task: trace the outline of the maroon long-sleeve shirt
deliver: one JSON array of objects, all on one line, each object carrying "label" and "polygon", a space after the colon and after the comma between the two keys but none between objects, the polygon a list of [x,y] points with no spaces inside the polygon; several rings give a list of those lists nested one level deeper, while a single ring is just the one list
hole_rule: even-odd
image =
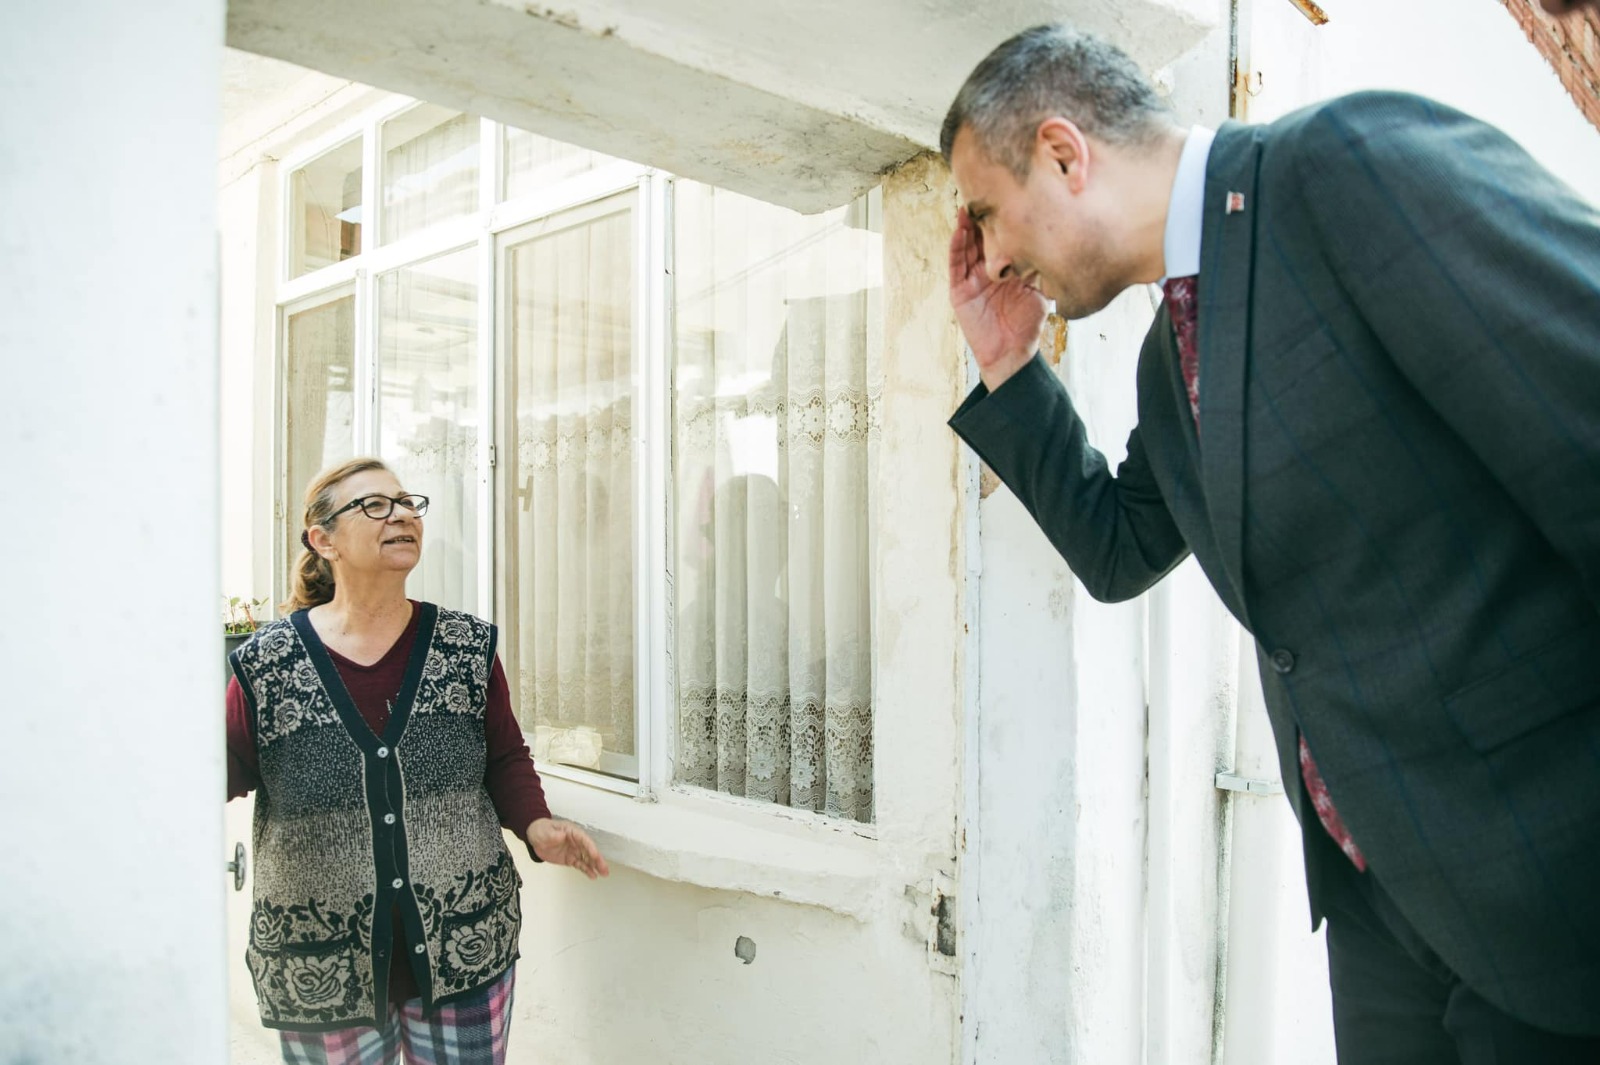
[{"label": "maroon long-sleeve shirt", "polygon": [[[484,726],[487,751],[484,784],[494,804],[501,825],[526,843],[527,828],[534,820],[551,817],[534,763],[510,704],[508,682],[497,655],[490,676]],[[405,669],[419,631],[421,612],[414,601],[409,625],[383,657],[371,665],[361,665],[327,648],[328,653],[360,714],[375,734],[381,735],[388,723],[391,703],[397,698],[404,679]],[[226,695],[226,727],[228,762],[228,799],[241,797],[260,786],[259,762],[250,707],[236,677],[230,677]],[[390,1002],[398,1004],[420,996],[408,965],[391,965],[389,977]],[[404,927],[396,915],[393,919],[395,949],[392,957],[407,957]],[[530,844],[529,855],[539,861]]]}]

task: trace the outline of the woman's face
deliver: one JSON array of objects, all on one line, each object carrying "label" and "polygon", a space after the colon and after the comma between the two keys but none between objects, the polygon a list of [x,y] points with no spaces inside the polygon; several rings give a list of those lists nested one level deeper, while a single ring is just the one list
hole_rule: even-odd
[{"label": "woman's face", "polygon": [[[323,526],[328,549],[322,552],[326,558],[331,554],[335,565],[350,571],[408,573],[419,562],[423,541],[423,519],[409,508],[396,504],[386,519],[369,518],[359,507],[339,513],[331,527]],[[393,474],[382,470],[371,470],[352,475],[334,488],[336,511],[356,500],[383,497],[394,498],[408,494]]]}]

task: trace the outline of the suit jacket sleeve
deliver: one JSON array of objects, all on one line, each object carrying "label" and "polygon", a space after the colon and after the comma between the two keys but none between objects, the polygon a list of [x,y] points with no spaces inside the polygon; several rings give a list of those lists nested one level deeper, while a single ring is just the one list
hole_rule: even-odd
[{"label": "suit jacket sleeve", "polygon": [[1111,602],[1129,599],[1148,589],[1188,554],[1188,548],[1171,517],[1149,466],[1137,427],[1129,437],[1127,457],[1113,477],[1104,456],[1087,442],[1084,426],[1061,383],[1042,358],[1036,357],[992,394],[980,384],[950,419],[950,424],[1023,503],[1094,599]]},{"label": "suit jacket sleeve", "polygon": [[1600,217],[1499,131],[1439,104],[1416,97],[1385,94],[1353,97],[1324,108],[1304,128],[1297,152],[1304,202],[1335,273],[1364,321],[1424,400],[1460,436],[1556,550],[1576,568],[1591,601],[1600,607]]}]

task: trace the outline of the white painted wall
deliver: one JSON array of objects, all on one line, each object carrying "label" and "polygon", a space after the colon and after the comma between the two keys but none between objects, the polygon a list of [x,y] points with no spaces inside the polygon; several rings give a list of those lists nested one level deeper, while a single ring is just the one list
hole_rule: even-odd
[{"label": "white painted wall", "polygon": [[[965,1061],[979,1063],[1141,1061],[1143,960],[1145,698],[1143,687],[1143,603],[1108,606],[1092,602],[1010,492],[997,486],[980,504],[981,558],[980,671],[975,764],[966,785],[978,793],[968,821],[970,895],[978,906],[967,922]],[[1131,368],[1150,308],[1142,294],[1127,294],[1098,316],[1070,326],[1064,373],[1070,374],[1094,438],[1115,452],[1133,421]]]},{"label": "white painted wall", "polygon": [[[678,1065],[818,1065],[825,1062],[918,1065],[952,1061],[957,1039],[956,982],[929,954],[928,897],[875,875],[856,917],[822,906],[789,903],[745,891],[718,890],[638,872],[614,860],[611,878],[591,883],[569,870],[534,864],[512,843],[525,884],[522,895],[524,923],[508,1061],[513,1065],[609,1065],[633,1060]],[[249,908],[249,885],[229,906],[230,1043],[232,1065],[272,1065],[279,1060],[276,1035],[260,1026],[250,980],[242,962]],[[229,804],[229,839],[249,840],[249,799]],[[583,808],[561,801],[571,788],[552,781],[552,803],[560,814]],[[747,966],[733,952],[741,935],[755,943],[755,959]]]},{"label": "white painted wall", "polygon": [[0,665],[8,686],[0,729],[0,1059],[10,1063],[216,1065],[225,1048],[222,925],[225,857],[217,799],[223,781],[218,588],[216,157],[223,3],[209,0],[133,6],[96,0],[7,5],[0,33],[0,357],[0,450],[7,474],[0,551],[7,559]]},{"label": "white painted wall", "polygon": [[219,457],[222,518],[221,565],[223,595],[252,600],[271,596],[271,526],[250,521],[258,510],[270,515],[271,499],[257,496],[266,479],[255,476],[259,465],[271,468],[270,437],[263,437],[256,413],[259,397],[265,396],[269,410],[273,388],[270,363],[251,357],[256,350],[271,350],[274,313],[272,302],[275,257],[271,246],[257,239],[257,228],[277,210],[277,169],[271,159],[260,158],[218,190],[220,218],[220,341],[223,354],[219,385],[220,421]]},{"label": "white painted wall", "polygon": [[1249,101],[1250,121],[1267,121],[1312,101],[1362,89],[1383,88],[1414,92],[1433,97],[1496,125],[1523,145],[1535,158],[1590,199],[1600,203],[1600,133],[1583,118],[1557,77],[1503,5],[1493,1],[1417,0],[1403,4],[1373,4],[1350,0],[1327,0],[1328,24],[1314,28],[1287,3],[1253,0],[1246,42],[1246,63],[1262,75],[1260,92]]}]

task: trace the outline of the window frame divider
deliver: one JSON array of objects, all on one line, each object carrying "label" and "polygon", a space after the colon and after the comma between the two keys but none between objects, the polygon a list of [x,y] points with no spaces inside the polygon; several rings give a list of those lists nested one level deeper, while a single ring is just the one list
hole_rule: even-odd
[{"label": "window frame divider", "polygon": [[353,411],[353,433],[356,455],[376,455],[379,432],[378,402],[380,383],[376,346],[381,310],[378,305],[376,273],[365,264],[355,272],[355,329],[353,362],[354,374],[353,387],[358,398]]},{"label": "window frame divider", "polygon": [[672,293],[670,273],[672,239],[671,184],[667,175],[653,169],[640,178],[640,199],[647,228],[641,246],[641,304],[647,320],[642,415],[637,421],[643,441],[641,452],[648,462],[643,490],[641,552],[644,564],[640,571],[648,595],[647,616],[649,685],[643,719],[648,725],[640,737],[642,788],[653,796],[672,786],[675,743],[675,622],[671,580],[670,532],[672,505]]},{"label": "window frame divider", "polygon": [[498,309],[495,240],[492,234],[482,233],[476,246],[478,274],[477,375],[479,426],[477,446],[479,519],[477,523],[478,553],[478,603],[480,616],[495,621],[497,614],[495,541],[497,525],[494,507],[496,471],[490,461],[491,455],[497,455],[495,447],[498,414],[496,313]]}]

